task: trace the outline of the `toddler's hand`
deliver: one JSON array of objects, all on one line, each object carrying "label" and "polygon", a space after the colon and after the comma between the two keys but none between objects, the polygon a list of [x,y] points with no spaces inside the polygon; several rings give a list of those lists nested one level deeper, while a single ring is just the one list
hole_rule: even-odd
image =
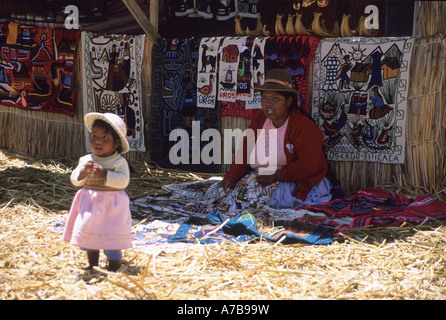
[{"label": "toddler's hand", "polygon": [[100,178],[105,179],[107,174],[107,170],[105,168],[100,165],[94,162],[92,170],[96,178]]},{"label": "toddler's hand", "polygon": [[79,173],[78,180],[79,181],[83,180],[86,176],[91,173],[93,169],[94,163],[92,160],[90,160],[81,168]]}]

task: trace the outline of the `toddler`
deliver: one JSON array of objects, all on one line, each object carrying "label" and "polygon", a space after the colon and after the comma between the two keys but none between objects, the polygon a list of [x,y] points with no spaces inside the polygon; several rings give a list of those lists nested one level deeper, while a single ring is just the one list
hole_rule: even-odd
[{"label": "toddler", "polygon": [[122,249],[132,248],[131,228],[132,224],[128,195],[124,190],[129,183],[130,175],[128,162],[120,155],[129,151],[129,144],[125,136],[127,131],[125,123],[118,115],[109,113],[88,113],[84,118],[87,129],[90,133],[89,142],[92,153],[81,157],[77,166],[71,175],[71,181],[74,185],[83,187],[75,195],[70,211],[63,237],[64,241],[80,247],[87,255],[90,269],[99,264],[99,250],[103,250],[108,260],[107,267],[108,271],[116,271],[121,267]]}]

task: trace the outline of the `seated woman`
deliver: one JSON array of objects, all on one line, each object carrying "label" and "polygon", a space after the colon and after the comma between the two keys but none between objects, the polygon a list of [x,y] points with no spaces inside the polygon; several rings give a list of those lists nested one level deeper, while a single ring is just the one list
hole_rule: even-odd
[{"label": "seated woman", "polygon": [[[243,148],[238,151],[243,153],[243,163],[234,162],[219,185],[226,191],[235,187],[238,181],[253,170],[259,173],[256,179],[259,184],[267,185],[278,182],[269,202],[268,205],[275,208],[292,208],[306,204],[314,204],[329,201],[332,197],[330,193],[331,185],[329,181],[325,176],[328,166],[322,147],[323,137],[321,130],[312,120],[299,109],[296,100],[297,90],[293,88],[291,75],[286,71],[279,69],[271,69],[266,76],[265,83],[256,89],[262,92],[262,98],[261,102],[263,113],[258,114],[251,122],[249,126],[255,133],[256,139],[254,150],[248,151],[247,138],[244,137]],[[276,165],[271,166],[277,168],[274,172],[262,173],[261,168],[269,167],[270,163],[259,163],[259,161],[248,161],[248,155],[258,148],[264,148],[269,151],[271,146],[275,147],[277,151]],[[258,139],[258,129],[264,129],[265,136],[269,138],[268,130],[277,130],[277,142],[266,139]],[[257,155],[262,153],[257,151]]]}]

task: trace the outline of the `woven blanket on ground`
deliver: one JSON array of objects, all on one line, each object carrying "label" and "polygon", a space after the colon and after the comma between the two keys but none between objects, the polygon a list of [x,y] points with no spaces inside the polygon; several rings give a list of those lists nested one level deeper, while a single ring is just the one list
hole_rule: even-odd
[{"label": "woven blanket on ground", "polygon": [[315,55],[314,62],[314,74],[313,93],[314,99],[312,115],[324,132],[324,144],[328,160],[339,161],[365,161],[398,164],[404,163],[405,145],[405,121],[409,66],[413,39],[344,38],[332,40],[322,40]]},{"label": "woven blanket on ground", "polygon": [[331,224],[336,226],[340,229],[364,227],[398,227],[404,224],[418,225],[424,223],[429,223],[441,221],[446,219],[446,205],[439,200],[427,195],[418,197],[411,199],[387,190],[378,188],[371,188],[362,190],[351,196],[345,199],[338,199],[324,203],[305,207],[306,210],[325,214],[327,218],[334,219],[348,217],[352,219],[348,225],[336,222]]},{"label": "woven blanket on ground", "polygon": [[[202,150],[206,145],[206,141],[201,141],[201,133],[208,129],[220,129],[220,112],[214,108],[197,108],[197,70],[200,40],[193,38],[189,39],[164,39],[161,44],[153,46],[152,55],[152,98],[150,111],[148,136],[151,159],[164,168],[173,168],[182,170],[204,172],[220,172],[220,165],[213,163],[207,165],[202,163],[193,163],[192,155],[189,151],[192,147],[192,139],[199,145],[197,149]],[[169,136],[174,129],[181,129],[187,132],[188,139],[181,139],[183,149],[189,154],[188,161],[174,164],[170,161],[169,154],[171,148],[179,142],[175,138],[175,141],[170,141]],[[193,122],[199,121],[199,134],[192,133]]]},{"label": "woven blanket on ground", "polygon": [[332,241],[333,229],[327,226],[311,225],[292,220],[313,213],[306,211],[297,213],[293,210],[278,210],[268,207],[267,205],[277,185],[262,186],[255,180],[256,174],[248,174],[238,182],[235,188],[227,193],[217,186],[219,181],[208,180],[169,185],[162,187],[170,196],[156,197],[149,196],[131,200],[131,212],[135,219],[160,219],[167,223],[180,223],[176,233],[167,237],[168,243],[189,242],[210,243],[222,241],[243,241],[264,239],[271,241],[285,241],[285,243],[297,243],[326,244]]},{"label": "woven blanket on ground", "polygon": [[130,151],[145,151],[144,134],[144,126],[142,114],[141,93],[142,93],[141,80],[142,61],[144,49],[144,35],[113,35],[101,36],[86,32],[82,32],[83,76],[83,82],[84,112],[114,113],[122,117],[126,124],[128,129],[126,137],[130,145]]},{"label": "woven blanket on ground", "polygon": [[74,116],[74,100],[75,54],[79,32],[75,30],[57,29],[31,28],[11,21],[0,25],[0,101],[2,105],[28,110],[34,110],[66,114],[70,116]]},{"label": "woven blanket on ground", "polygon": [[[279,209],[271,208],[267,204],[275,188],[274,184],[262,190],[252,175],[246,175],[232,191],[226,193],[219,189],[215,180],[205,180],[165,186],[163,188],[167,195],[160,197],[147,196],[131,200],[131,212],[135,219],[147,219],[150,224],[158,220],[166,224],[174,224],[168,233],[163,231],[155,235],[155,242],[170,243],[184,242],[189,243],[210,243],[224,241],[254,241],[262,239],[274,242],[316,244],[328,244],[344,230],[362,227],[374,228],[379,227],[398,227],[404,224],[413,225],[427,224],[446,220],[446,204],[430,196],[422,196],[412,199],[384,189],[376,188],[364,189],[349,197],[335,200],[312,206],[308,205],[292,209]],[[151,234],[144,232],[145,236],[139,233],[137,241],[141,243],[142,237],[146,243],[151,243]]]}]

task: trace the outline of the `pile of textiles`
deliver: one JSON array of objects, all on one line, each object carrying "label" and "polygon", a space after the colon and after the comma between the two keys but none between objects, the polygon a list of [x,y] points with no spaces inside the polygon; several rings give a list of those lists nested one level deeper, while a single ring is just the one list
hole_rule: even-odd
[{"label": "pile of textiles", "polygon": [[288,244],[295,243],[314,244],[328,244],[347,229],[362,227],[398,227],[404,224],[418,225],[442,221],[446,218],[446,205],[439,200],[429,196],[420,196],[414,199],[380,188],[371,188],[362,190],[351,196],[315,205],[304,205],[300,207],[287,209],[276,209],[267,205],[277,185],[262,186],[257,183],[254,175],[250,174],[241,179],[235,188],[226,193],[218,185],[219,180],[211,179],[163,186],[166,196],[146,196],[131,200],[131,210],[134,219],[146,221],[135,228],[134,241],[135,246],[179,244],[178,243],[198,243],[205,244],[226,241],[238,242],[263,240]]}]

